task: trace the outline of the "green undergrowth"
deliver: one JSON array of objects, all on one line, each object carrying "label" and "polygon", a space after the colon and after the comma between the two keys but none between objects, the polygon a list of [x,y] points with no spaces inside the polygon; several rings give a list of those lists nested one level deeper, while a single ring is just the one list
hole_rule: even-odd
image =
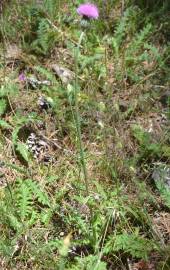
[{"label": "green undergrowth", "polygon": [[[141,269],[141,264],[146,269],[167,270],[170,264],[169,251],[170,250],[168,225],[170,204],[169,161],[170,156],[169,123],[170,117],[169,108],[170,102],[168,86],[169,66],[168,1],[106,1],[96,1],[100,11],[99,20],[84,21],[76,14],[76,7],[84,1],[25,1],[21,4],[18,0],[5,3],[0,21],[0,199],[0,263],[1,269],[82,269],[86,270],[125,269]],[[39,142],[43,150],[35,157],[35,150]],[[29,136],[36,137],[34,145],[30,149]],[[47,105],[41,105],[42,97]],[[24,74],[24,80],[18,76]],[[64,68],[57,73],[59,67]]]}]

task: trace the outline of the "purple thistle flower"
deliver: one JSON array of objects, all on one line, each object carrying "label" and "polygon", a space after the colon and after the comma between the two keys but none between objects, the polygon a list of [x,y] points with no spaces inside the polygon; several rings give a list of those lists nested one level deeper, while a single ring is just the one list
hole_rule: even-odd
[{"label": "purple thistle flower", "polygon": [[19,81],[25,81],[26,79],[26,77],[24,73],[21,73],[18,77]]},{"label": "purple thistle flower", "polygon": [[79,15],[81,15],[86,19],[97,19],[99,16],[99,12],[97,6],[94,6],[96,5],[89,3],[85,3],[87,4],[82,4],[78,7],[77,11]]}]

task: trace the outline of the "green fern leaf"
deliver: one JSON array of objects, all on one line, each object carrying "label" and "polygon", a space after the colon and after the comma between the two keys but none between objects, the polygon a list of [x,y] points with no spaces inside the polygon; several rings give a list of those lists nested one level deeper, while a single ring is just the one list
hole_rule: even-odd
[{"label": "green fern leaf", "polygon": [[19,126],[15,128],[12,133],[12,141],[14,145],[16,145],[18,138],[18,134],[20,130],[21,127]]},{"label": "green fern leaf", "polygon": [[18,213],[22,221],[25,221],[26,218],[31,215],[32,211],[32,206],[33,202],[31,189],[26,185],[25,181],[19,180],[18,182],[17,193],[16,200],[17,198],[16,205],[18,209]]},{"label": "green fern leaf", "polygon": [[57,81],[54,75],[49,71],[43,67],[39,66],[37,66],[36,65],[35,70],[45,77],[46,79],[54,83],[58,82]]},{"label": "green fern leaf", "polygon": [[11,212],[8,216],[9,223],[11,228],[12,228],[17,231],[19,231],[21,228],[21,224],[18,220],[16,216],[14,216]]},{"label": "green fern leaf", "polygon": [[26,184],[32,192],[37,200],[42,204],[46,206],[49,206],[49,208],[51,204],[47,193],[43,190],[41,188],[38,183],[35,183],[37,182],[30,180],[32,179],[28,179],[27,181],[26,179]]},{"label": "green fern leaf", "polygon": [[109,253],[111,250],[114,251],[123,251],[129,253],[134,257],[138,258],[147,259],[147,258],[149,254],[152,250],[157,249],[156,245],[151,240],[147,239],[146,239],[138,235],[138,232],[128,234],[126,232],[121,234],[114,236],[116,237],[110,238],[110,239],[106,245],[105,249],[105,253],[108,249]]},{"label": "green fern leaf", "polygon": [[25,144],[24,143],[20,143],[18,142],[16,146],[16,150],[20,153],[23,159],[27,162],[29,162],[29,152]]},{"label": "green fern leaf", "polygon": [[157,189],[159,190],[161,197],[163,200],[165,204],[169,209],[170,207],[170,191],[169,187],[164,184],[163,181],[159,180],[157,181],[155,181]]},{"label": "green fern leaf", "polygon": [[50,220],[52,216],[52,212],[51,209],[46,210],[41,212],[41,216],[40,219],[41,217],[41,222],[46,225],[48,225]]}]

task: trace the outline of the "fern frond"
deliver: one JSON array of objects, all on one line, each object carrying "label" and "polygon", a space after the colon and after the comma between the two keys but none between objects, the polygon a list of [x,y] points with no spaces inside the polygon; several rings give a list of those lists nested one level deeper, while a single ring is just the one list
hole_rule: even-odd
[{"label": "fern frond", "polygon": [[132,52],[136,52],[144,45],[146,40],[147,40],[150,35],[150,34],[153,30],[153,28],[152,24],[148,23],[150,24],[148,24],[135,36],[130,44],[129,49],[128,47],[127,53],[131,51]]},{"label": "fern frond", "polygon": [[21,178],[18,182],[17,188],[16,201],[16,205],[18,209],[18,213],[22,221],[24,221],[30,214],[31,216],[32,210],[32,206],[33,202],[32,197],[32,192],[29,186],[26,185],[25,181],[22,181]]},{"label": "fern frond", "polygon": [[59,3],[56,3],[61,1],[52,0],[48,1],[50,0],[44,0],[43,3],[44,8],[47,13],[48,14],[50,18],[55,19],[59,9]]},{"label": "fern frond", "polygon": [[54,75],[48,70],[41,66],[36,66],[35,69],[38,73],[45,77],[45,78],[53,83],[56,83],[57,81]]},{"label": "fern frond", "polygon": [[48,20],[44,18],[41,18],[38,26],[37,35],[37,39],[33,41],[32,45],[31,43],[32,49],[34,49],[40,53],[45,54],[51,49],[55,42],[57,37],[57,32],[52,29],[49,24]]},{"label": "fern frond", "polygon": [[129,234],[125,232],[124,233],[114,236],[116,237],[110,238],[110,239],[106,245],[105,250],[107,253],[107,250],[111,251],[121,251],[121,250],[125,252],[130,253],[133,257],[145,259],[146,260],[149,254],[152,250],[157,249],[157,248],[154,242],[148,239],[145,239],[145,238],[138,235],[138,232],[131,233]]},{"label": "fern frond", "polygon": [[131,19],[132,15],[134,17],[136,12],[132,8],[128,8],[125,12],[123,16],[124,17],[121,17],[117,24],[114,34],[114,37],[112,39],[112,46],[117,56],[118,56],[118,53],[121,48],[121,46],[123,42],[124,41],[128,31],[128,29],[131,25],[134,22]]},{"label": "fern frond", "polygon": [[34,196],[38,201],[39,202],[45,206],[49,206],[50,208],[51,202],[50,204],[50,200],[47,193],[45,191],[41,189],[40,185],[34,181],[30,179],[26,179],[28,180],[25,180],[26,186],[30,189]]},{"label": "fern frond", "polygon": [[8,219],[10,227],[15,230],[18,231],[21,229],[21,223],[20,223],[15,215],[12,215],[14,214],[10,212],[8,216]]},{"label": "fern frond", "polygon": [[159,180],[157,181],[155,181],[157,189],[159,190],[161,197],[163,200],[165,205],[169,208],[170,208],[170,191],[169,187],[165,185],[166,184],[162,182],[164,181]]},{"label": "fern frond", "polygon": [[6,83],[7,84],[1,86],[0,89],[0,97],[4,97],[9,96],[13,97],[17,95],[15,94],[18,94],[19,91],[17,90],[19,90],[17,85],[11,82],[10,82]]}]

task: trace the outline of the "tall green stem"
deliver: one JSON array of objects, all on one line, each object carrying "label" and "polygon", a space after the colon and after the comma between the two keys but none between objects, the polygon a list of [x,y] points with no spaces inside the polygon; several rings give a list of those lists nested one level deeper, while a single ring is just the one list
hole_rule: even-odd
[{"label": "tall green stem", "polygon": [[87,197],[89,194],[88,181],[88,177],[86,165],[85,159],[83,146],[81,132],[80,116],[78,104],[78,62],[79,46],[81,42],[82,38],[82,34],[81,37],[79,41],[78,47],[76,48],[75,49],[74,55],[75,57],[75,84],[74,88],[75,104],[75,119],[77,135],[78,143],[80,154],[80,160],[82,167],[84,178],[86,190]]}]

